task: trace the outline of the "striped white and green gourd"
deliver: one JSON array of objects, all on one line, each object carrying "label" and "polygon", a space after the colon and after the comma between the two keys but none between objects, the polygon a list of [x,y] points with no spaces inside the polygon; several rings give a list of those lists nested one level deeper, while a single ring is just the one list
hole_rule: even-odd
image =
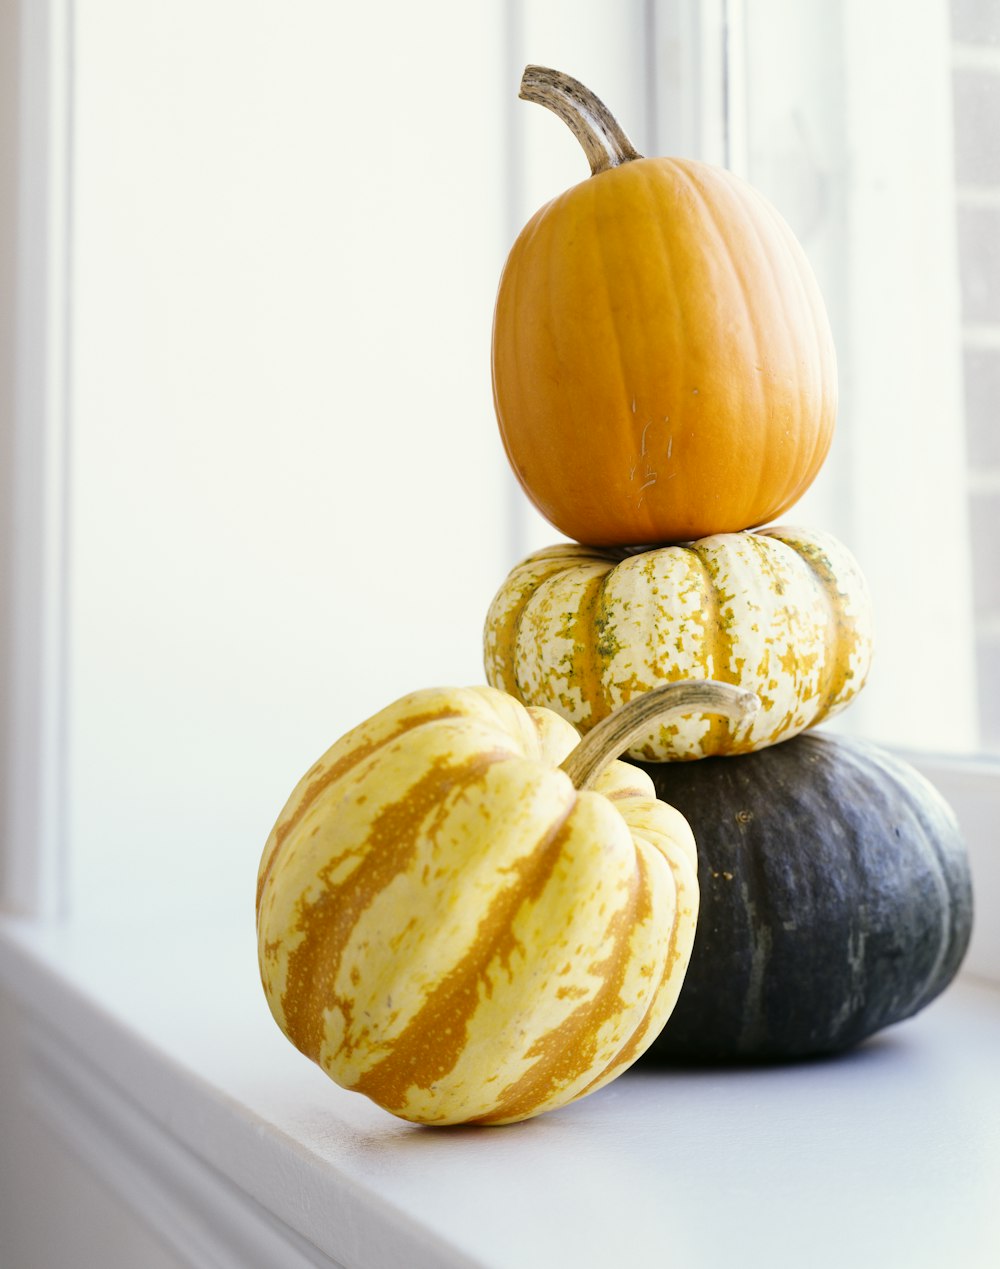
[{"label": "striped white and green gourd", "polygon": [[486,680],[525,703],[553,709],[585,732],[628,701],[669,681],[710,678],[743,686],[759,696],[762,709],[744,725],[703,714],[656,723],[628,752],[649,762],[751,752],[798,734],[843,709],[862,688],[870,668],[873,618],[867,586],[854,556],[830,533],[777,526],[755,532],[716,534],[691,543],[633,552],[565,544],[537,552],[514,568],[496,595],[485,622]]}]

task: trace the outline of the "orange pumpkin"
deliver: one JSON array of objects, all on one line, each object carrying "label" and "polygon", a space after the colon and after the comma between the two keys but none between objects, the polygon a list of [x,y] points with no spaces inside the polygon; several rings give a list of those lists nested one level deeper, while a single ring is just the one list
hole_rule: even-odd
[{"label": "orange pumpkin", "polygon": [[555,109],[582,141],[594,174],[542,207],[519,234],[502,273],[495,311],[492,353],[494,404],[507,455],[525,491],[543,515],[566,536],[592,545],[646,545],[683,541],[760,525],[785,512],[811,484],[829,449],[836,413],[836,357],[824,304],[805,254],[784,220],[758,192],[726,171],[699,161],[640,157],[602,104],[574,80],[544,68],[528,67],[520,95]]}]

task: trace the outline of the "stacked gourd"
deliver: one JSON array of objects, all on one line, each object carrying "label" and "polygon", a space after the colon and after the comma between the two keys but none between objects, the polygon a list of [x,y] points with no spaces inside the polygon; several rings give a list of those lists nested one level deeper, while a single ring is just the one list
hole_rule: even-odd
[{"label": "stacked gourd", "polygon": [[867,745],[805,731],[849,705],[865,683],[871,657],[871,611],[865,580],[847,549],[828,533],[785,527],[752,530],[784,513],[814,480],[830,446],[836,411],[836,359],[826,311],[805,255],[784,220],[755,190],[723,170],[689,160],[641,158],[601,102],[575,80],[544,68],[528,67],[520,95],[553,109],[573,130],[591,161],[591,177],[539,209],[516,240],[500,282],[493,336],[493,397],[506,451],[520,483],[542,514],[573,542],[537,552],[513,570],[494,599],[484,631],[487,680],[526,703],[552,708],[585,732],[626,703],[664,682],[707,678],[737,684],[758,694],[762,708],[743,722],[699,713],[656,722],[629,752],[653,779],[658,795],[688,816],[700,851],[702,910],[693,957],[676,1011],[650,1053],[667,1057],[783,1057],[842,1048],[917,1010],[951,981],[965,952],[972,919],[966,854],[949,810],[912,769]]},{"label": "stacked gourd", "polygon": [[576,82],[542,68],[528,68],[521,93],[560,112],[582,137],[591,157],[592,177],[541,208],[515,241],[500,283],[493,336],[493,381],[497,417],[512,468],[539,510],[575,543],[540,551],[515,568],[496,596],[486,624],[487,680],[523,700],[555,709],[585,731],[634,696],[668,680],[710,677],[740,683],[759,694],[763,708],[743,730],[701,716],[659,727],[633,749],[634,757],[660,761],[749,752],[794,735],[847,705],[865,681],[871,654],[871,611],[864,579],[848,551],[830,535],[796,529],[745,531],[779,516],[809,487],[830,447],[836,412],[836,363],[829,323],[809,263],[786,223],[759,194],[724,170],[688,160],[640,158],[601,104]]},{"label": "stacked gourd", "polygon": [[499,287],[493,347],[495,406],[508,454],[525,490],[571,542],[536,554],[511,572],[486,621],[487,686],[418,690],[340,738],[297,784],[267,840],[257,879],[258,958],[267,1004],[287,1037],[336,1081],[406,1119],[429,1124],[514,1122],[595,1091],[645,1054],[786,1055],[840,1047],[920,1007],[952,978],[968,940],[970,905],[966,859],[951,813],[913,771],[870,749],[802,732],[846,705],[863,685],[870,657],[870,614],[864,579],[847,550],[827,534],[791,529],[749,530],[784,512],[812,481],[828,450],[835,416],[834,352],[824,309],[802,251],[775,211],[749,187],[702,163],[640,159],[599,101],[567,76],[529,67],[521,93],[555,108],[581,138],[595,174],[538,212],[515,243]]}]

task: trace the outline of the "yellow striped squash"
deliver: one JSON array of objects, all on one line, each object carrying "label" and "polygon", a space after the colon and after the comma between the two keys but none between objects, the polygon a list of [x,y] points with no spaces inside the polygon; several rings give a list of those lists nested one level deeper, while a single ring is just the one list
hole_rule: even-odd
[{"label": "yellow striped squash", "polygon": [[559,765],[579,745],[579,733],[552,711],[526,708],[499,690],[483,687],[424,690],[405,697],[344,736],[309,770],[290,796],[265,846],[258,878],[257,919],[260,972],[269,1008],[287,1037],[340,1085],[365,1094],[399,1117],[429,1124],[510,1122],[560,1106],[605,1084],[634,1061],[655,1038],[675,1003],[692,948],[698,903],[695,845],[685,818],[653,796],[651,779],[626,763],[610,761],[590,789],[579,789]]},{"label": "yellow striped squash", "polygon": [[760,696],[761,708],[752,720],[739,724],[701,713],[656,724],[628,753],[651,762],[751,752],[795,735],[843,709],[865,684],[872,653],[872,616],[867,584],[853,555],[832,534],[776,526],[762,531],[714,535],[689,543],[633,553],[568,544],[538,551],[513,569],[494,598],[484,627],[486,680],[525,703],[551,708],[585,732],[627,701],[668,681],[708,678],[743,686]]}]

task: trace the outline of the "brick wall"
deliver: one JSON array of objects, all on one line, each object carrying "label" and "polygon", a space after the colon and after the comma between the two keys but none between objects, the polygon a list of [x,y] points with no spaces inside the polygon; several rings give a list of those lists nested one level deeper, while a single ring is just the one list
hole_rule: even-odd
[{"label": "brick wall", "polygon": [[962,293],[966,417],[981,741],[988,749],[1000,750],[1000,0],[951,0],[959,244]]}]

